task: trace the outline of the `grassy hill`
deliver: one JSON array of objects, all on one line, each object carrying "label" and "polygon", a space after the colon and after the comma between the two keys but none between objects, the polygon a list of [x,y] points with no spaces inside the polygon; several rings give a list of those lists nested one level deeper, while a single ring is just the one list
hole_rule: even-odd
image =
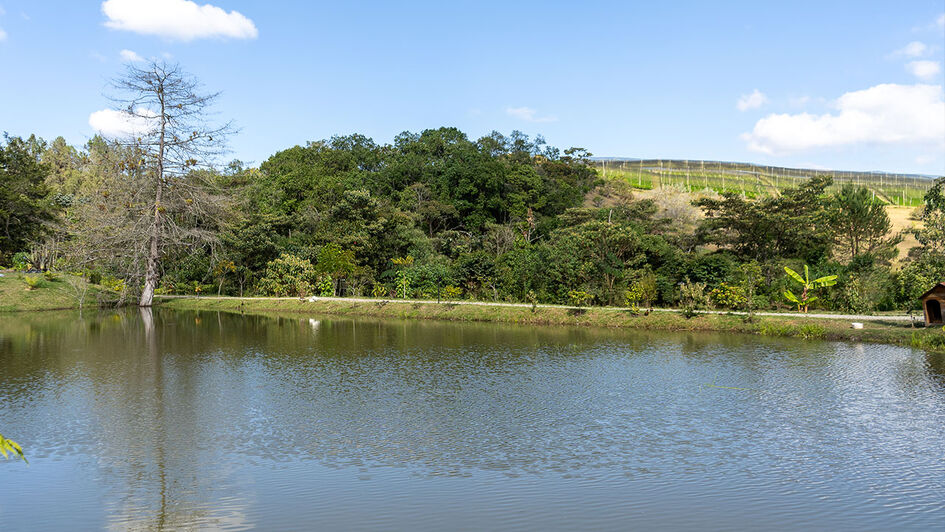
[{"label": "grassy hill", "polygon": [[913,174],[902,174],[789,168],[730,162],[682,160],[635,159],[601,158],[594,161],[604,178],[625,180],[635,188],[647,190],[670,186],[683,187],[691,191],[710,189],[717,192],[736,191],[751,197],[778,194],[785,188],[795,186],[801,181],[817,175],[827,174],[833,177],[835,189],[849,182],[867,187],[879,198],[888,204],[904,207],[917,207],[922,204],[924,195],[932,185],[935,177]]},{"label": "grassy hill", "polygon": [[[47,279],[41,274],[26,274],[3,270],[0,279],[0,312],[66,309],[79,309],[80,299],[84,308],[99,306],[116,302],[117,294],[97,285],[90,285],[84,278],[63,274],[56,274],[53,279]],[[29,277],[36,285],[32,288],[27,281]]]}]

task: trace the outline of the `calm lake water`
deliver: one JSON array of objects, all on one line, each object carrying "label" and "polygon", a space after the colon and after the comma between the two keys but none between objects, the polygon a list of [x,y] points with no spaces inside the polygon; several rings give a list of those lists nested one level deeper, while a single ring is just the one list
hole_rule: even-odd
[{"label": "calm lake water", "polygon": [[241,315],[162,311],[144,317],[136,309],[115,313],[0,315],[0,433],[23,444],[31,464],[0,460],[0,529],[11,530],[166,529],[364,530],[524,529],[939,529],[945,522],[945,359],[907,348],[720,335],[675,334],[541,327]]}]

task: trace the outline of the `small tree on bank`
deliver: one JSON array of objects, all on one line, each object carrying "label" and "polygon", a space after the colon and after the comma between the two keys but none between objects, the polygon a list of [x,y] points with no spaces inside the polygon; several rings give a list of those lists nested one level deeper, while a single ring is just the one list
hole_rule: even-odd
[{"label": "small tree on bank", "polygon": [[143,167],[146,207],[141,209],[129,209],[137,218],[135,225],[143,249],[144,275],[140,306],[150,306],[160,278],[162,257],[169,245],[211,239],[211,232],[195,228],[194,219],[219,206],[218,198],[203,186],[200,179],[187,179],[202,169],[207,169],[224,150],[225,138],[231,131],[231,124],[211,125],[207,122],[208,111],[219,93],[201,94],[199,83],[175,65],[159,62],[151,62],[144,66],[128,65],[126,74],[113,82],[113,87],[122,95],[114,100],[121,105],[117,111],[131,130],[130,134],[118,139],[119,143],[135,149],[142,157],[137,164]]}]

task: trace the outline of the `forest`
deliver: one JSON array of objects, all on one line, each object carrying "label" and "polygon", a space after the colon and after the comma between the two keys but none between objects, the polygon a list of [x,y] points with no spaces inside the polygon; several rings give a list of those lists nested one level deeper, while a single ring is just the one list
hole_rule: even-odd
[{"label": "forest", "polygon": [[[166,122],[179,128],[128,140],[94,137],[78,148],[59,138],[3,136],[0,153],[0,267],[76,274],[130,302],[150,289],[153,293],[296,296],[348,296],[629,306],[737,309],[812,308],[863,313],[918,308],[917,296],[945,277],[945,181],[938,179],[913,214],[916,245],[900,256],[897,247],[904,235],[893,231],[882,199],[851,183],[835,188],[826,176],[797,181],[797,186],[766,197],[668,186],[647,191],[633,189],[633,180],[601,176],[584,148],[559,149],[516,131],[473,139],[452,126],[400,134],[388,145],[354,133],[285,148],[256,166],[218,162],[217,142],[227,133],[226,127],[196,126],[177,117]],[[177,109],[197,109],[187,117],[197,117],[210,100],[194,94],[183,83]]]}]

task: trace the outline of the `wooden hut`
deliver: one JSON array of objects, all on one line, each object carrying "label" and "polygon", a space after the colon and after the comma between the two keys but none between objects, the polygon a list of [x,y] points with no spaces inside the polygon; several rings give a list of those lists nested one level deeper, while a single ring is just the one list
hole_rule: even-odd
[{"label": "wooden hut", "polygon": [[926,326],[935,325],[943,325],[943,310],[945,310],[945,282],[940,282],[919,297],[923,303]]}]

